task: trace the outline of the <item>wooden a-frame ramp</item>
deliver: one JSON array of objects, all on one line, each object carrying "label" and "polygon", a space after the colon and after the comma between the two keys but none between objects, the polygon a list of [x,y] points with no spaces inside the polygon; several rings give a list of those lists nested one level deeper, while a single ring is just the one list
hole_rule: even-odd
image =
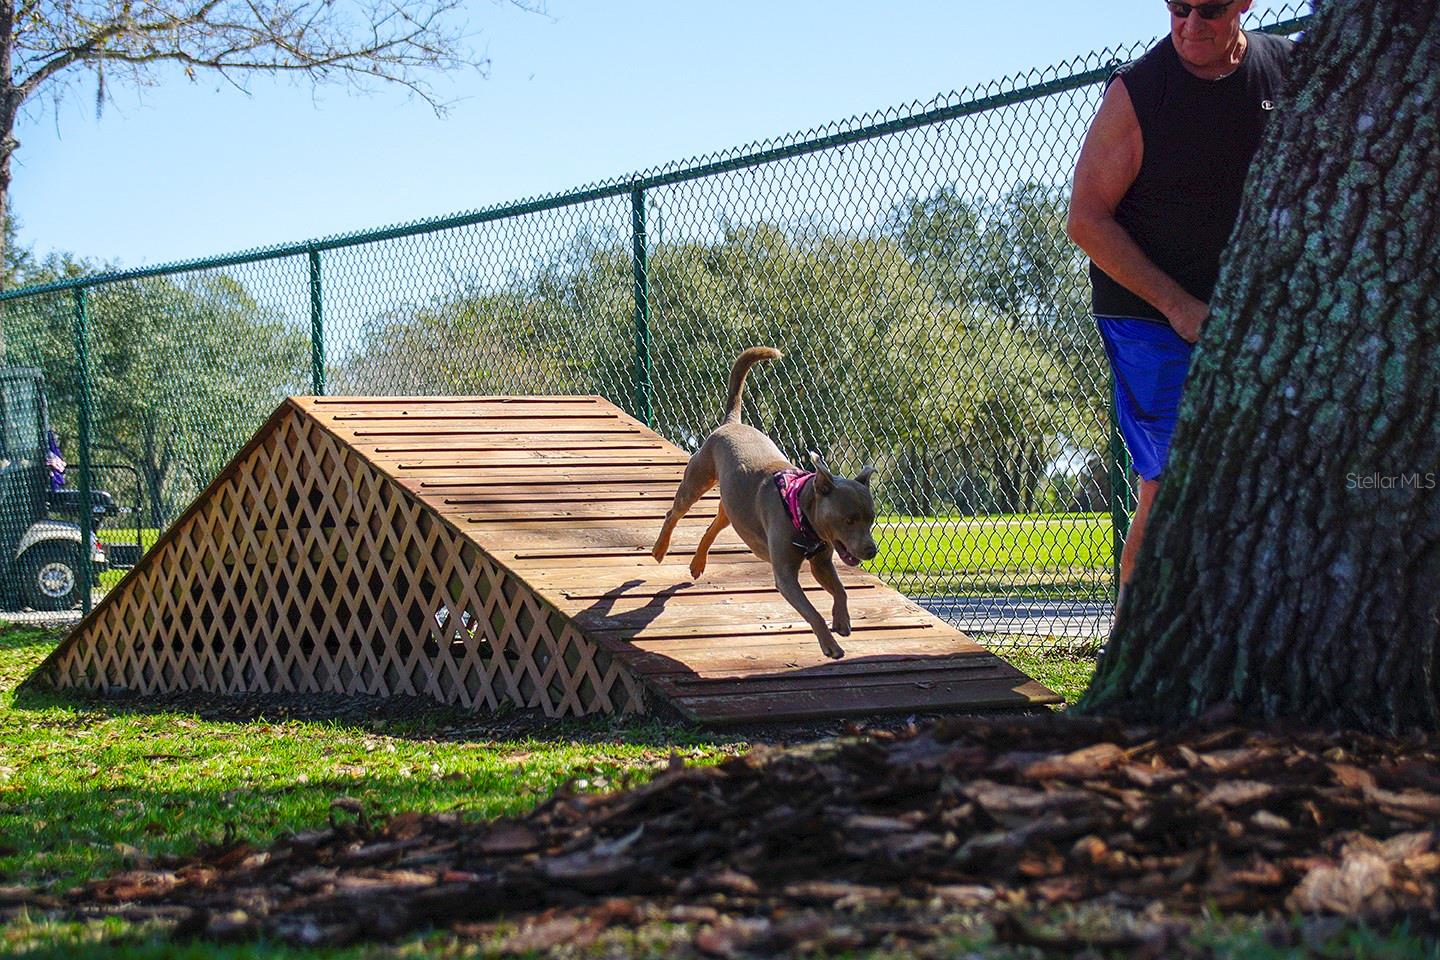
[{"label": "wooden a-frame ramp", "polygon": [[[648,553],[688,456],[601,397],[518,397],[289,398],[130,574],[70,634],[39,669],[50,684],[98,691],[320,692],[420,696],[477,710],[537,706],[550,716],[646,712],[660,700],[703,724],[1028,706],[1060,702],[1051,692],[861,569],[842,569],[854,622],[841,662],[826,660],[808,626],[775,590],[769,569],[728,529],[714,544],[704,576],[692,583],[687,564],[716,507],[713,490],[678,527],[667,561],[657,565]],[[830,601],[806,569],[801,580],[824,612]]]}]

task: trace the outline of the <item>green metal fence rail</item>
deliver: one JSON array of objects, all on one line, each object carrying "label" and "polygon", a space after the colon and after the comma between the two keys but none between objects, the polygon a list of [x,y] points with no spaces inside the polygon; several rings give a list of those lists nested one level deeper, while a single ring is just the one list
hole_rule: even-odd
[{"label": "green metal fence rail", "polygon": [[[1085,259],[1064,236],[1065,200],[1076,153],[1109,72],[1149,44],[1110,49],[943,97],[545,197],[446,217],[187,262],[42,282],[0,294],[0,367],[42,370],[52,423],[78,473],[67,482],[102,490],[134,484],[125,466],[141,476],[140,517],[101,518],[101,540],[153,542],[286,394],[601,393],[688,449],[715,425],[729,363],[745,345],[775,344],[787,357],[755,371],[744,412],[798,462],[817,449],[842,471],[877,465],[881,553],[871,566],[894,585],[970,631],[1033,635],[1104,633],[1132,490],[1110,416],[1107,364],[1089,318]],[[1249,27],[1285,34],[1303,30],[1305,4],[1252,12]],[[0,502],[7,531],[31,517],[18,503]],[[121,572],[101,571],[98,589],[112,587]],[[23,589],[0,602],[23,606]]]}]

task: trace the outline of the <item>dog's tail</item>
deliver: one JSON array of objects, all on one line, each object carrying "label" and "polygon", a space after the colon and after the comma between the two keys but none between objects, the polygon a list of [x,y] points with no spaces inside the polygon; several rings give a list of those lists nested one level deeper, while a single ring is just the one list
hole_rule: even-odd
[{"label": "dog's tail", "polygon": [[738,423],[741,419],[742,396],[745,379],[751,367],[760,361],[779,359],[782,355],[781,351],[772,347],[752,347],[745,350],[737,359],[730,374],[728,384],[728,397],[724,423]]}]

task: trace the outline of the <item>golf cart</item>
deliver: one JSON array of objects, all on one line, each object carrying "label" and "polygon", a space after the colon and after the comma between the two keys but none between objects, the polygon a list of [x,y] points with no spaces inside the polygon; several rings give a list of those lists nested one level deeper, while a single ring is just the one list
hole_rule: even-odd
[{"label": "golf cart", "polygon": [[90,548],[82,550],[82,531],[78,521],[82,507],[79,490],[64,489],[64,464],[48,424],[43,379],[37,368],[0,367],[0,609],[14,610],[26,607],[41,611],[60,611],[79,606],[83,596],[82,564],[88,559],[94,572],[89,582],[94,585],[106,564],[105,550],[93,532],[115,508],[113,497],[102,491],[91,491],[92,534]]}]

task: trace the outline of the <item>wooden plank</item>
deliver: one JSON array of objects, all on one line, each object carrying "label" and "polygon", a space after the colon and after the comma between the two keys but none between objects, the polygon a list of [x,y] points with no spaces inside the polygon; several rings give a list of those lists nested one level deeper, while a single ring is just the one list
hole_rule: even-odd
[{"label": "wooden plank", "polygon": [[1026,678],[1013,667],[991,654],[988,658],[971,656],[968,662],[947,661],[934,665],[934,669],[924,669],[911,660],[878,664],[870,672],[828,673],[788,670],[737,676],[717,676],[705,677],[680,673],[646,674],[649,685],[673,697],[712,697],[753,695],[781,691],[847,691],[912,684],[921,689],[943,684],[998,680],[1022,681]]},{"label": "wooden plank", "polygon": [[602,644],[603,648],[615,653],[626,665],[644,675],[683,674],[698,676],[749,676],[753,674],[777,674],[793,671],[819,671],[838,674],[884,672],[897,664],[907,669],[947,669],[948,660],[994,656],[974,644],[966,646],[942,640],[923,642],[910,638],[904,645],[893,645],[884,640],[858,636],[839,639],[846,650],[846,656],[838,662],[825,657],[817,642],[799,643],[792,640],[746,647],[716,646],[678,650],[670,642],[642,641],[629,644],[629,649],[620,648],[626,641]]},{"label": "wooden plank", "polygon": [[[816,639],[808,624],[797,616],[794,620],[763,623],[747,622],[741,617],[692,618],[682,622],[611,625],[597,623],[587,630],[588,635],[605,642],[614,641],[616,652],[669,649],[679,654],[702,653],[715,649],[745,650],[748,657],[752,649],[773,648],[778,658],[784,648],[809,649]],[[883,615],[852,617],[852,633],[845,640],[860,644],[883,643],[896,650],[929,649],[929,644],[940,644],[936,649],[955,650],[984,649],[942,622],[927,622],[920,618],[904,618]]]},{"label": "wooden plank", "polygon": [[334,432],[342,438],[363,446],[394,441],[403,438],[413,438],[418,441],[459,442],[469,439],[482,441],[508,437],[525,437],[540,441],[550,438],[571,437],[590,440],[605,438],[642,438],[655,443],[665,443],[652,434],[619,421],[550,423],[546,420],[506,421],[483,421],[472,424],[455,423],[431,429],[422,429],[410,424],[384,428],[369,428],[335,425]]},{"label": "wooden plank", "polygon": [[556,484],[590,486],[623,486],[633,484],[670,484],[672,491],[683,475],[683,465],[637,466],[601,468],[591,465],[583,469],[572,466],[542,470],[532,468],[506,471],[455,471],[455,476],[428,475],[423,477],[396,477],[408,489],[413,483],[422,491],[437,491],[461,488],[472,489],[503,487],[522,487],[547,488]]},{"label": "wooden plank", "polygon": [[[506,524],[563,523],[570,519],[590,520],[594,519],[627,520],[636,534],[636,541],[647,537],[653,542],[654,535],[659,530],[667,509],[663,502],[653,500],[637,502],[621,499],[591,503],[587,501],[569,501],[567,506],[556,509],[555,515],[531,502],[507,503],[472,503],[446,504],[443,498],[426,498],[428,506],[457,523]],[[677,521],[707,525],[714,519],[715,509],[698,508]]]},{"label": "wooden plank", "polygon": [[[729,580],[718,583],[659,584],[642,580],[624,591],[620,599],[629,600],[642,599],[663,599],[666,603],[681,602],[697,598],[731,598],[757,596],[781,596],[772,581],[741,582]],[[571,601],[596,601],[615,598],[614,591],[599,591],[591,586],[572,589],[554,589],[557,595]],[[847,584],[847,593],[852,604],[864,601],[854,595],[867,591],[884,590],[882,585],[871,583]],[[805,594],[829,596],[828,592],[815,583],[801,582]],[[624,589],[623,583],[616,588]]]},{"label": "wooden plank", "polygon": [[[620,566],[625,559],[649,560],[653,566],[654,562],[650,554],[650,546],[637,545],[627,547],[613,547],[577,545],[569,547],[522,549],[515,553],[513,559],[520,562],[534,562],[543,566],[549,561],[556,561],[562,566],[572,566],[568,561],[576,559],[597,563],[611,561]],[[710,558],[744,555],[757,562],[762,563],[744,544],[723,545],[717,542],[708,553]],[[677,549],[673,544],[667,559],[677,555]],[[691,556],[695,547],[692,545],[684,555]]]},{"label": "wooden plank", "polygon": [[519,450],[554,451],[568,452],[594,450],[664,451],[663,445],[635,435],[605,436],[570,433],[538,436],[532,434],[498,433],[482,436],[468,433],[461,435],[387,437],[367,448],[379,462],[421,455],[472,455]]},{"label": "wooden plank", "polygon": [[[658,604],[648,597],[633,598],[619,595],[599,601],[580,601],[540,591],[557,608],[571,616],[577,624],[589,630],[630,631],[630,637],[648,638],[671,634],[678,629],[699,626],[715,628],[712,635],[722,635],[727,627],[740,627],[739,633],[754,632],[763,625],[772,630],[795,628],[809,633],[809,626],[779,593],[753,595],[738,601],[714,596],[678,599],[673,596]],[[856,597],[851,597],[852,625],[859,627],[874,622],[883,623],[897,615],[915,616],[916,610],[899,606],[886,592],[876,591],[872,605],[858,603]],[[806,592],[820,611],[828,616],[828,596],[817,590]]]},{"label": "wooden plank", "polygon": [[953,630],[901,628],[862,629],[838,639],[845,650],[845,657],[834,662],[819,649],[819,640],[801,624],[784,629],[751,630],[720,638],[691,629],[689,634],[651,638],[629,638],[617,630],[587,630],[603,648],[629,663],[643,664],[654,656],[683,669],[722,669],[735,664],[750,664],[776,672],[822,665],[867,664],[890,655],[906,659],[989,655],[985,648]]},{"label": "wooden plank", "polygon": [[299,396],[290,398],[296,405],[311,409],[317,416],[324,415],[327,409],[410,408],[421,406],[513,405],[518,406],[547,406],[586,403],[609,406],[609,402],[598,395],[528,395],[494,395],[476,396],[454,395],[423,395],[407,396],[379,395],[329,396]]},{"label": "wooden plank", "polygon": [[403,457],[388,458],[376,457],[372,461],[378,466],[397,473],[426,474],[434,475],[438,473],[453,474],[468,470],[479,472],[491,470],[547,470],[552,467],[569,471],[594,471],[604,468],[621,468],[650,465],[657,466],[674,466],[673,461],[645,454],[622,458],[612,454],[573,452],[550,455],[530,456],[527,451],[511,451],[507,456],[486,459],[479,455],[452,458],[430,457],[409,458]]},{"label": "wooden plank", "polygon": [[475,409],[507,410],[520,413],[569,408],[589,409],[619,418],[629,419],[625,413],[602,398],[585,396],[515,397],[499,396],[421,396],[405,397],[342,398],[338,397],[302,398],[297,402],[319,420],[332,420],[346,413],[384,413],[400,415],[426,411],[454,412]]},{"label": "wooden plank", "polygon": [[714,726],[753,722],[794,721],[849,716],[967,711],[1001,708],[1022,708],[1058,703],[1061,699],[1034,681],[1021,676],[1012,679],[960,680],[938,683],[923,687],[908,683],[851,689],[789,691],[736,695],[675,697],[671,701],[689,720]]},{"label": "wooden plank", "polygon": [[[571,568],[538,566],[531,568],[533,581],[560,589],[573,597],[602,592],[594,588],[625,585],[632,596],[644,591],[669,594],[679,587],[686,595],[740,593],[776,590],[773,571],[769,564],[751,555],[719,557],[713,570],[708,557],[705,571],[697,578],[689,576],[688,555],[677,572],[668,554],[666,565],[641,563],[638,569],[622,571],[623,579],[618,579],[614,568],[601,566],[588,567],[573,561]],[[857,567],[836,571],[846,591],[889,589],[877,578]],[[818,586],[818,581],[806,565],[797,574],[805,589]]]},{"label": "wooden plank", "polygon": [[[698,579],[691,578],[687,569],[678,565],[657,565],[653,561],[631,568],[606,567],[594,569],[532,567],[522,563],[512,563],[513,569],[524,572],[525,581],[538,589],[573,599],[589,599],[618,595],[670,598],[704,596],[727,596],[723,590],[730,574],[722,575],[707,568],[706,575]],[[751,559],[748,564],[730,564],[735,570],[735,576],[742,574],[772,586],[768,566]],[[800,582],[805,589],[817,588],[819,583],[807,574]]]},{"label": "wooden plank", "polygon": [[[424,481],[428,490],[457,484],[495,486],[521,485],[534,486],[560,481],[570,484],[591,484],[607,486],[639,476],[650,481],[659,478],[678,484],[685,471],[685,463],[625,463],[554,463],[541,470],[531,462],[505,468],[481,465],[457,466],[452,463],[437,465],[409,476],[410,481]],[[400,468],[390,464],[390,472],[396,475]]]},{"label": "wooden plank", "polygon": [[382,453],[374,446],[366,454],[376,465],[391,469],[408,469],[410,464],[422,465],[425,470],[448,464],[455,468],[536,469],[571,466],[592,467],[613,461],[616,466],[638,465],[683,466],[685,461],[658,445],[615,444],[591,442],[530,446],[519,444],[489,444],[488,448],[465,451],[450,451],[422,445],[409,445],[417,452],[403,453]]},{"label": "wooden plank", "polygon": [[[507,491],[481,496],[453,496],[427,497],[427,502],[437,502],[444,506],[493,506],[517,504],[536,506],[562,505],[568,506],[598,503],[658,505],[667,509],[673,501],[673,491],[622,491],[615,492],[596,491],[589,495],[579,493],[540,495],[523,491]],[[717,492],[701,496],[694,510],[713,516],[720,498]]]},{"label": "wooden plank", "polygon": [[[476,498],[439,498],[432,505],[442,513],[479,521],[492,522],[506,520],[529,522],[563,522],[570,518],[596,518],[627,519],[653,524],[652,530],[658,531],[668,509],[667,503],[658,499],[637,501],[629,498],[579,499],[564,501],[553,501],[551,506],[538,508],[534,500],[514,502],[480,500]],[[713,500],[707,507],[697,506],[684,519],[703,519],[706,524],[712,521],[718,508]]]},{"label": "wooden plank", "polygon": [[[768,598],[781,596],[768,571],[743,569],[732,576],[702,576],[698,581],[688,577],[672,580],[636,575],[619,581],[600,576],[580,582],[555,575],[553,571],[532,571],[526,582],[564,599],[581,602],[621,598],[631,600],[642,599],[657,605],[703,599],[735,605],[749,602],[756,597]],[[919,612],[923,609],[874,579],[856,579],[844,583],[851,609],[869,609],[871,601],[882,597],[887,604]],[[801,575],[800,584],[805,593],[826,598],[828,607],[829,595],[808,572]]]},{"label": "wooden plank", "polygon": [[[525,571],[527,579],[563,574],[567,571],[583,571],[592,576],[609,576],[623,582],[635,578],[672,583],[691,580],[688,566],[691,554],[670,552],[663,562],[657,563],[646,550],[637,546],[631,554],[618,551],[577,556],[572,550],[556,557],[537,557],[529,553],[507,554],[507,560],[515,569]],[[734,573],[747,573],[751,576],[764,576],[771,570],[769,564],[757,558],[746,549],[738,546],[729,552],[719,555],[712,549],[709,554],[703,578],[714,579]]]},{"label": "wooden plank", "polygon": [[[693,641],[698,650],[716,642],[747,646],[784,641],[813,639],[813,633],[806,621],[782,600],[770,601],[765,607],[715,604],[671,605],[664,607],[582,608],[561,600],[553,605],[572,617],[588,634],[635,643],[643,641],[685,643]],[[931,625],[913,620],[897,621],[892,614],[852,614],[852,635],[862,639],[873,636],[897,643],[920,636],[958,636],[941,621]]]},{"label": "wooden plank", "polygon": [[[513,562],[526,568],[543,581],[568,584],[585,583],[629,583],[636,579],[666,587],[678,584],[711,585],[735,584],[745,586],[775,584],[772,565],[757,557],[736,539],[722,548],[727,551],[719,554],[714,546],[707,552],[705,570],[696,578],[688,571],[694,549],[672,550],[658,563],[650,553],[649,538],[633,547],[633,553],[618,550],[593,555],[540,557],[522,550],[516,551]],[[836,570],[841,583],[847,587],[863,584],[883,587],[883,582],[863,568],[849,566]],[[809,565],[805,564],[797,572],[803,583],[817,583]]]},{"label": "wooden plank", "polygon": [[502,422],[506,424],[530,421],[555,422],[615,422],[619,419],[612,413],[595,409],[567,409],[553,408],[541,410],[511,410],[475,408],[446,411],[433,410],[366,412],[362,411],[336,412],[329,420],[340,430],[374,429],[378,427],[395,428],[402,423],[424,430],[449,428],[461,423]]},{"label": "wooden plank", "polygon": [[[488,551],[501,550],[511,554],[522,551],[553,549],[572,549],[579,546],[600,547],[611,549],[623,548],[648,551],[654,535],[648,539],[631,525],[563,525],[551,528],[476,524],[459,524],[474,543]],[[688,525],[691,538],[697,542],[705,527],[702,522]],[[686,532],[685,521],[681,521],[680,532]]]},{"label": "wooden plank", "polygon": [[[582,538],[585,531],[612,531],[623,538],[612,542],[623,542],[648,548],[653,544],[654,533],[638,526],[634,518],[610,516],[549,518],[543,516],[525,517],[495,517],[491,518],[471,516],[468,511],[458,515],[437,511],[476,536],[523,543],[527,535],[535,535],[541,543],[554,544],[572,536]],[[688,538],[697,543],[710,521],[710,517],[688,516],[678,521],[675,534],[688,533]]]},{"label": "wooden plank", "polygon": [[[678,483],[667,479],[653,480],[649,478],[620,478],[609,483],[593,480],[553,481],[545,478],[541,470],[528,474],[529,478],[497,481],[487,479],[485,474],[477,474],[473,480],[450,483],[434,483],[425,478],[397,477],[397,482],[418,495],[427,498],[440,497],[457,500],[465,497],[481,502],[493,498],[529,498],[539,502],[549,502],[552,498],[557,500],[588,499],[597,496],[632,497],[648,501],[657,500],[668,503],[673,500]],[[719,497],[718,491],[711,490],[703,496],[713,501]]]}]

